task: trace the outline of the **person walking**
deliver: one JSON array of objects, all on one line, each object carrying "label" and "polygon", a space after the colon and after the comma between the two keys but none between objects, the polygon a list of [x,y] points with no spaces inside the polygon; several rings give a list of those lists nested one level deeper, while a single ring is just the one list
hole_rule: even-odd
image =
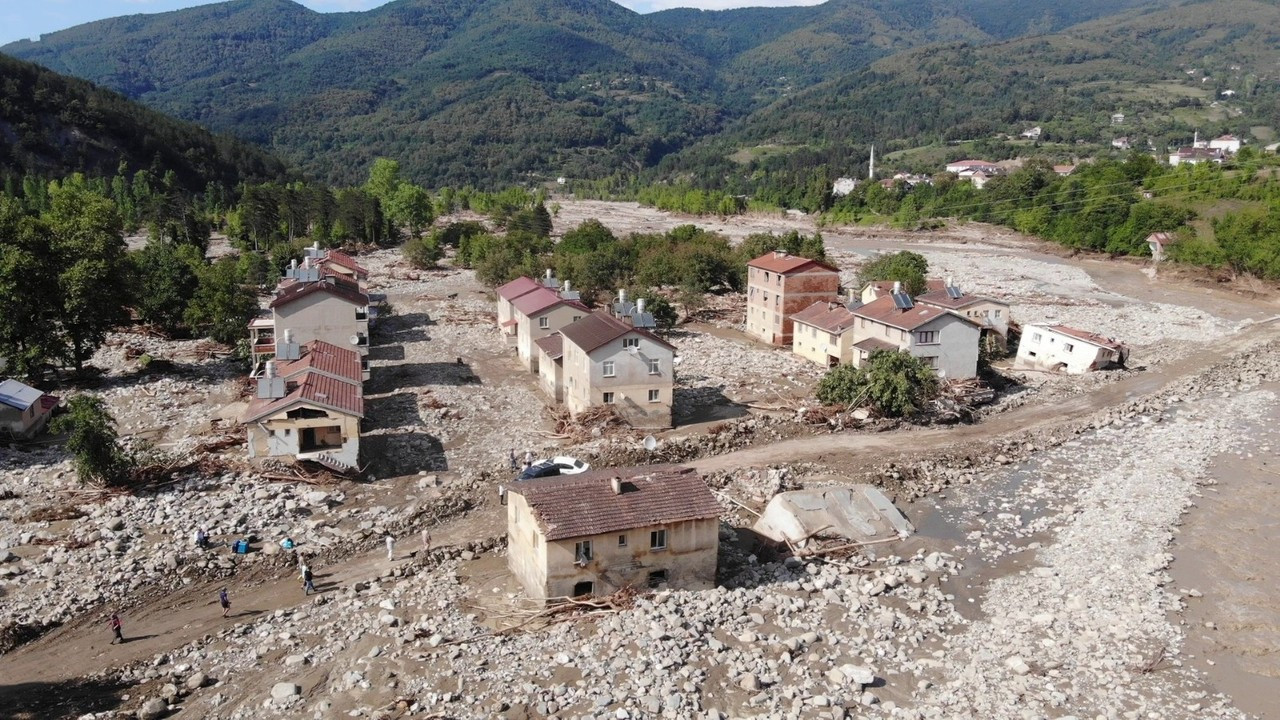
[{"label": "person walking", "polygon": [[388,561],[394,560],[394,551],[395,539],[389,532],[385,539],[385,545],[386,545]]},{"label": "person walking", "polygon": [[222,617],[227,617],[231,606],[227,589],[224,586],[219,593],[219,601],[223,611],[222,613]]},{"label": "person walking", "polygon": [[510,470],[514,472],[518,470],[519,468],[514,448],[509,449],[509,458]]},{"label": "person walking", "polygon": [[524,467],[526,470],[531,467],[534,461],[534,456],[531,450],[526,450],[524,457]]},{"label": "person walking", "polygon": [[307,566],[303,566],[301,575],[303,582],[304,596],[308,596],[311,592],[315,592],[315,588],[313,583],[314,577],[310,567]]},{"label": "person walking", "polygon": [[116,642],[123,644],[125,640],[122,633],[122,623],[118,614],[118,613],[113,612],[110,618],[110,626],[113,632],[113,638],[110,644],[116,644]]},{"label": "person walking", "polygon": [[208,536],[206,532],[203,528],[198,528],[194,534],[194,544],[200,549],[206,549],[209,545],[208,540]]}]

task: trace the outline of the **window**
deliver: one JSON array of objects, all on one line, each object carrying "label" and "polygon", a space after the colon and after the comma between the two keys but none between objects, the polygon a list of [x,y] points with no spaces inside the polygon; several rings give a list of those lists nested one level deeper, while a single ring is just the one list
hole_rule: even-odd
[{"label": "window", "polygon": [[602,367],[603,377],[615,377],[615,362],[611,360],[602,361]]},{"label": "window", "polygon": [[927,367],[936,369],[937,365],[937,356],[923,356],[919,358]]},{"label": "window", "polygon": [[627,547],[627,535],[623,534],[618,536],[618,547],[622,548],[623,547]]},{"label": "window", "polygon": [[868,320],[865,318],[861,318],[861,327],[865,329],[866,328],[868,324]]},{"label": "window", "polygon": [[579,541],[575,545],[575,562],[584,564],[590,562],[592,558],[592,544],[590,540]]},{"label": "window", "polygon": [[648,401],[651,403],[655,403],[660,401],[660,390],[656,389],[649,389],[648,392]]},{"label": "window", "polygon": [[651,532],[651,541],[650,550],[658,550],[665,549],[667,546],[666,532],[664,528],[663,530],[656,530]]},{"label": "window", "polygon": [[934,344],[938,343],[938,333],[935,331],[922,331],[917,334],[917,340],[918,344]]},{"label": "window", "polygon": [[780,296],[775,294],[774,299],[775,308],[779,308],[780,306]]},{"label": "window", "polygon": [[998,309],[994,311],[994,317],[999,318],[1001,317],[1001,310]]},{"label": "window", "polygon": [[574,584],[573,597],[579,597],[593,594],[594,590],[594,583],[590,581],[584,581]]},{"label": "window", "polygon": [[614,404],[615,401],[614,398],[615,397],[613,392],[603,392],[603,404]]},{"label": "window", "polygon": [[1072,352],[1074,347],[1075,346],[1071,343],[1064,343],[1064,351],[1068,352]]},{"label": "window", "polygon": [[764,275],[765,282],[768,282],[770,279],[770,274],[767,270],[766,272],[765,270]]},{"label": "window", "polygon": [[543,316],[545,317],[540,317],[538,322],[540,329],[549,329],[550,320],[549,317]]},{"label": "window", "polygon": [[623,338],[623,348],[639,348],[639,338]]},{"label": "window", "polygon": [[769,299],[769,294],[765,291],[763,294],[763,301],[767,303]]},{"label": "window", "polygon": [[652,589],[660,587],[667,584],[668,580],[668,572],[666,569],[653,571],[648,574],[647,581],[648,587]]},{"label": "window", "polygon": [[1041,341],[1041,334],[1039,333],[1033,333],[1032,336],[1032,342],[1036,342],[1037,343]]},{"label": "window", "polygon": [[811,331],[812,337],[816,338],[817,336],[817,330],[816,326],[811,326]]},{"label": "window", "polygon": [[582,316],[578,315],[574,315],[573,317],[572,315],[572,322],[576,322],[580,320]]},{"label": "window", "polygon": [[891,329],[888,325],[884,325],[886,326],[883,326],[884,330],[884,334],[886,337],[890,336],[891,330]]},{"label": "window", "polygon": [[648,359],[648,371],[650,375],[660,375],[660,359]]},{"label": "window", "polygon": [[829,344],[833,345],[837,344],[838,340],[836,334],[832,333],[833,334],[829,334]]}]

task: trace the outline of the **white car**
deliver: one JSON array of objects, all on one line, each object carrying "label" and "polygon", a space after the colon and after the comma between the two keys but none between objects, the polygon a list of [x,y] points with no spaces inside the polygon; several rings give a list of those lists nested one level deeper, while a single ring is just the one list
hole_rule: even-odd
[{"label": "white car", "polygon": [[549,459],[550,461],[560,467],[560,474],[565,475],[578,474],[584,472],[589,469],[589,464],[575,458],[568,456],[556,456]]}]

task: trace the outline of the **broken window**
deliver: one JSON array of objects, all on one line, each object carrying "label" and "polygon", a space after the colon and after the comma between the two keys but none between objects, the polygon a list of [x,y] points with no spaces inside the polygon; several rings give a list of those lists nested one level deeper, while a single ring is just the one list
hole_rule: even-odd
[{"label": "broken window", "polygon": [[666,531],[664,529],[651,531],[651,550],[658,550],[665,549],[667,545]]},{"label": "broken window", "polygon": [[581,564],[585,564],[591,561],[592,557],[592,544],[590,540],[586,540],[575,543],[575,562]]},{"label": "broken window", "polygon": [[647,583],[648,587],[652,589],[658,588],[668,583],[668,572],[666,569],[653,571],[648,574]]},{"label": "broken window", "polygon": [[594,583],[590,581],[584,581],[574,584],[573,597],[579,597],[593,594],[594,590]]},{"label": "broken window", "polygon": [[615,397],[613,392],[603,392],[603,404],[614,404]]}]

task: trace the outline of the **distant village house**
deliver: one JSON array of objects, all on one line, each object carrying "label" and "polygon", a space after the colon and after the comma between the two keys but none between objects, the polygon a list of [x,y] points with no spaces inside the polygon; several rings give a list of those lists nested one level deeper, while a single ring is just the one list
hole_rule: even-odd
[{"label": "distant village house", "polygon": [[53,410],[59,403],[59,398],[45,393],[14,379],[6,379],[0,382],[0,433],[14,438],[31,439],[45,429],[52,415]]},{"label": "distant village house", "polygon": [[516,482],[507,488],[508,567],[532,600],[609,594],[628,587],[696,590],[714,588],[718,553],[720,506],[700,476],[691,469],[677,466],[646,467],[591,470],[584,473]]}]

